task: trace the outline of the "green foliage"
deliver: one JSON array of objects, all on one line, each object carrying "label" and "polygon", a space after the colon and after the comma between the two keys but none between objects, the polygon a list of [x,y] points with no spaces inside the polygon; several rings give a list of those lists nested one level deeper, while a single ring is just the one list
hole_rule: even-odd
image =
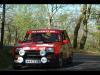
[{"label": "green foliage", "polygon": [[92,19],[96,19],[98,15],[96,15],[97,11],[96,13],[97,9],[94,7],[92,7],[91,14],[91,16],[90,16]]},{"label": "green foliage", "polygon": [[97,39],[95,40],[100,40],[100,31],[98,31],[91,34]]},{"label": "green foliage", "polygon": [[58,17],[58,18],[61,22],[65,22],[68,17],[68,14],[66,13],[63,14]]},{"label": "green foliage", "polygon": [[23,34],[24,36],[25,31],[31,28],[32,28],[32,25],[34,28],[35,24],[33,24],[32,14],[30,13],[26,14],[22,13],[18,14],[17,13],[14,17],[12,22],[16,27],[18,31],[18,33],[20,33],[19,37],[20,35],[22,37]]},{"label": "green foliage", "polygon": [[[92,32],[91,35],[92,38],[89,38],[86,44],[85,48],[88,50],[95,50],[96,52],[96,50],[100,52],[100,31],[95,31],[97,32]],[[89,33],[89,35],[90,35],[90,34]]]},{"label": "green foliage", "polygon": [[[31,7],[32,8],[32,6],[26,5],[16,5],[15,8],[17,8],[12,10],[14,11],[15,10],[16,11],[13,16],[12,19],[11,23],[10,24],[14,27],[10,29],[12,30],[15,29],[14,31],[16,32],[17,30],[18,36],[17,34],[18,38],[18,39],[22,39],[25,34],[26,31],[30,29],[32,29],[43,28],[47,26],[47,21],[45,20],[46,14],[46,6],[44,5],[33,5],[33,10],[35,6],[36,7],[38,7],[36,9],[38,10],[33,11],[35,12],[31,11],[31,9],[28,9]],[[15,33],[14,34],[15,36]]]},{"label": "green foliage", "polygon": [[100,29],[100,25],[97,25],[96,27],[99,31]]}]

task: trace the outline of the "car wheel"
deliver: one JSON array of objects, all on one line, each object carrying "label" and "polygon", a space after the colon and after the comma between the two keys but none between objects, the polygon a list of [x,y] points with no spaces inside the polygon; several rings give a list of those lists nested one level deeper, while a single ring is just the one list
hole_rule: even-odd
[{"label": "car wheel", "polygon": [[73,60],[73,57],[71,55],[68,59],[67,63],[70,64],[72,64]]},{"label": "car wheel", "polygon": [[63,59],[61,58],[60,57],[58,62],[59,62],[58,66],[59,64],[59,67],[63,67]]},{"label": "car wheel", "polygon": [[66,66],[70,64],[72,64],[73,60],[73,56],[72,55],[68,58],[65,58],[64,61],[64,66]]},{"label": "car wheel", "polygon": [[64,66],[64,62],[62,56],[62,55],[61,53],[58,59],[58,67],[60,67],[60,68]]}]

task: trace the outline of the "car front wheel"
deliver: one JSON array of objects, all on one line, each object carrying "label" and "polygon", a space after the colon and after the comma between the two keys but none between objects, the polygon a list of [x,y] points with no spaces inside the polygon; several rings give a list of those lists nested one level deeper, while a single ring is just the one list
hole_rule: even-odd
[{"label": "car front wheel", "polygon": [[62,67],[64,66],[64,62],[62,56],[62,55],[61,53],[57,59],[57,64],[56,65],[61,68]]}]

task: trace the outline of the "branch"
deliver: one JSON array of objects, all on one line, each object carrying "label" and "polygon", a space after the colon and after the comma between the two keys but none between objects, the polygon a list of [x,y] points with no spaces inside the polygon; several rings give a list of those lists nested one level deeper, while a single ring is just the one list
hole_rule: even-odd
[{"label": "branch", "polygon": [[0,7],[2,7],[2,4],[0,4]]},{"label": "branch", "polygon": [[93,5],[89,5],[87,9],[87,18],[86,18],[88,21],[91,11],[91,6]]},{"label": "branch", "polygon": [[52,19],[53,15],[55,15],[58,10],[64,6],[62,6],[60,5],[59,7],[55,6],[57,7],[53,10],[57,9],[56,10],[51,16]]}]

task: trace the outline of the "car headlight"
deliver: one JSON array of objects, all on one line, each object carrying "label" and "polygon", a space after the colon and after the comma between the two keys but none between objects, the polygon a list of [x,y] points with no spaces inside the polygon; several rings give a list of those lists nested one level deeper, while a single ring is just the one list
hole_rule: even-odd
[{"label": "car headlight", "polygon": [[44,50],[40,50],[40,54],[41,56],[45,56],[46,55],[46,51]]},{"label": "car headlight", "polygon": [[25,55],[25,51],[23,49],[19,51],[19,55],[21,56]]},{"label": "car headlight", "polygon": [[54,49],[52,48],[47,48],[47,52],[54,52]]}]

